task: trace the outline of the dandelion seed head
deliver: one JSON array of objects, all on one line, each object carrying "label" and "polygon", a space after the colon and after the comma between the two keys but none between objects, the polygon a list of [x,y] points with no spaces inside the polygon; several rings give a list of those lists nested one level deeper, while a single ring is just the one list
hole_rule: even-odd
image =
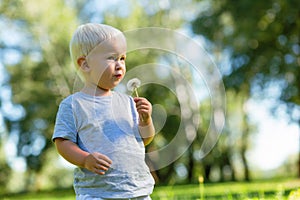
[{"label": "dandelion seed head", "polygon": [[134,79],[130,79],[127,84],[127,88],[129,91],[133,91],[137,88],[140,87],[141,83],[141,81],[137,78],[132,78]]}]

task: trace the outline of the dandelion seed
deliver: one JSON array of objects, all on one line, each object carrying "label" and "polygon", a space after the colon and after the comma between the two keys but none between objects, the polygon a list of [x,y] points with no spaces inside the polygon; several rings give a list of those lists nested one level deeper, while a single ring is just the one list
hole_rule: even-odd
[{"label": "dandelion seed", "polygon": [[141,84],[141,82],[138,78],[134,78],[130,80],[129,80],[127,84],[127,88],[128,90],[133,92],[134,90],[136,97],[139,97],[137,89]]}]

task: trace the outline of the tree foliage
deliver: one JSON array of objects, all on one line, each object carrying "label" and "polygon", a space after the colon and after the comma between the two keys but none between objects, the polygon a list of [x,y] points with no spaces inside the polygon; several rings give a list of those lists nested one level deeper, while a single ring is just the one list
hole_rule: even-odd
[{"label": "tree foliage", "polygon": [[[225,54],[229,56],[229,64],[223,63],[220,64],[224,79],[225,86],[228,92],[233,89],[238,93],[243,93],[244,97],[265,98],[272,98],[273,105],[271,111],[276,114],[277,108],[283,108],[289,113],[288,118],[292,121],[299,123],[300,117],[299,111],[300,97],[300,43],[299,39],[300,31],[300,2],[295,0],[282,1],[284,0],[250,1],[238,1],[229,0],[219,1],[214,0],[210,1],[198,1],[205,7],[192,22],[192,28],[194,33],[202,35],[211,42],[213,50]],[[250,129],[246,126],[241,133],[246,139]],[[246,170],[248,164],[244,162]],[[242,160],[246,161],[245,156]],[[300,164],[299,169],[300,174]]]},{"label": "tree foliage", "polygon": [[[231,0],[219,1],[212,0],[205,4],[207,7],[192,23],[194,33],[203,35],[213,43],[217,48],[222,49],[230,55],[231,66],[224,71],[224,80],[227,88],[234,88],[238,90],[243,90],[247,89],[247,85],[251,86],[253,93],[264,92],[271,87],[280,87],[279,100],[292,107],[300,104],[299,94],[300,84],[300,67],[299,69],[300,59],[299,33],[300,27],[300,2],[296,0],[281,1],[283,0],[251,1],[242,1],[236,2]],[[298,120],[298,116],[293,120]],[[252,91],[248,90],[249,94]]]},{"label": "tree foliage", "polygon": [[[7,25],[11,30],[16,31],[13,36],[20,39],[19,43],[10,43],[4,40],[1,41],[3,45],[3,52],[16,48],[20,59],[13,61],[17,64],[6,65],[10,75],[10,83],[13,93],[13,103],[22,105],[25,110],[25,114],[21,119],[15,120],[7,118],[8,129],[10,133],[14,132],[18,133],[17,148],[17,156],[26,159],[28,177],[28,181],[33,179],[33,174],[40,172],[45,161],[45,156],[48,149],[54,147],[51,139],[58,101],[69,93],[69,81],[72,77],[68,73],[70,63],[68,45],[71,31],[75,26],[76,22],[76,18],[73,11],[64,5],[63,1],[2,1],[1,8],[1,19],[6,21]],[[61,8],[61,12],[57,12],[57,8]],[[27,185],[29,188],[32,184],[30,182]]]}]

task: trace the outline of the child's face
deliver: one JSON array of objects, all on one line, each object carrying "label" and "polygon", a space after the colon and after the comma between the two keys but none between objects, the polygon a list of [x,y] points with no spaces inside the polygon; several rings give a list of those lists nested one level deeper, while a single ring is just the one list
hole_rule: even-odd
[{"label": "child's face", "polygon": [[96,85],[101,88],[107,90],[111,89],[118,85],[125,75],[126,71],[125,61],[126,59],[126,41],[124,36],[119,36],[103,42],[93,49],[87,57],[86,57],[88,65],[90,69],[86,81]]}]

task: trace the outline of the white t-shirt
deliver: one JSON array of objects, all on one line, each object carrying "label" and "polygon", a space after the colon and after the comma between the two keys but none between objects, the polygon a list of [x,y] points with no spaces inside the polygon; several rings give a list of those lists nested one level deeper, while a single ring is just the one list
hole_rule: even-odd
[{"label": "white t-shirt", "polygon": [[89,152],[99,152],[109,157],[112,161],[112,165],[105,175],[101,175],[91,172],[84,168],[76,168],[74,172],[74,188],[77,195],[86,195],[97,196],[103,198],[131,198],[148,195],[152,193],[154,185],[154,181],[145,162],[145,150],[143,142],[138,130],[138,116],[133,99],[130,96],[113,91],[111,96],[91,96],[81,92],[78,92],[69,96],[61,102],[57,115],[54,132],[52,139],[58,138],[58,137],[67,139],[77,144],[82,149]]}]

